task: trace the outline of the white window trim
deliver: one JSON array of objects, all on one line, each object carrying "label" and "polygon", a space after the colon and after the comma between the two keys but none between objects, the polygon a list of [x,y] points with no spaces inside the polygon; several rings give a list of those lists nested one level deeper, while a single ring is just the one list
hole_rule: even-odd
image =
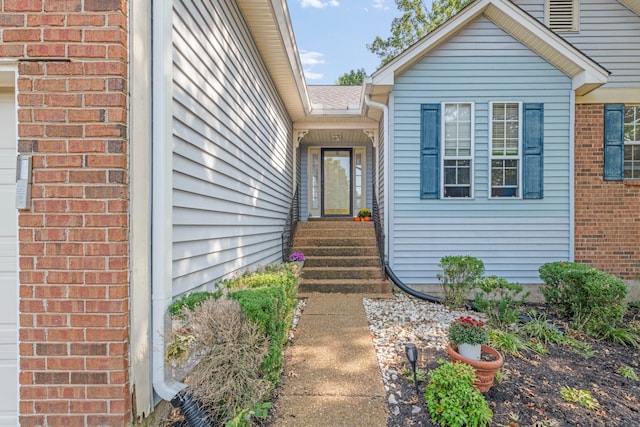
[{"label": "white window trim", "polygon": [[[441,129],[440,166],[440,200],[474,200],[475,154],[475,102],[441,102]],[[471,109],[470,114],[471,115],[470,132],[471,139],[470,144],[470,156],[458,156],[445,158],[445,122],[444,118],[446,106],[455,104],[465,105],[470,105]],[[469,197],[445,197],[445,160],[470,160],[470,193]]]},{"label": "white window trim", "polygon": [[[489,103],[488,118],[489,125],[488,144],[489,163],[488,166],[488,199],[493,200],[518,200],[522,199],[523,187],[523,166],[522,162],[523,140],[523,103],[519,101],[493,101]],[[518,104],[519,125],[518,130],[518,156],[494,156],[492,148],[493,122],[493,104]],[[518,160],[518,197],[497,197],[492,196],[492,160]]]},{"label": "white window trim", "polygon": [[[637,139],[633,141],[629,141],[623,140],[623,155],[624,153],[625,147],[629,146],[631,147],[640,145],[640,135],[635,136]],[[636,107],[639,115],[640,113],[640,105],[632,104],[625,104],[624,107],[625,109],[629,107]],[[640,177],[638,177],[628,178],[624,177],[624,167],[623,170],[623,180],[636,181],[640,180]],[[623,127],[625,123],[623,121]]]}]

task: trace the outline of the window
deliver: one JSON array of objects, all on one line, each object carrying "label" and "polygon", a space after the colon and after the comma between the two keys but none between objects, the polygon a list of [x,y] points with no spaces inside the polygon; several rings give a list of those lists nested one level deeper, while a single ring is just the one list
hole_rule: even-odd
[{"label": "window", "polygon": [[472,190],[472,123],[473,109],[471,103],[443,104],[443,121],[444,125],[443,134],[443,197],[448,198],[471,198]]},{"label": "window", "polygon": [[558,32],[576,32],[579,30],[578,19],[578,0],[545,0],[545,18],[547,26],[552,30]]},{"label": "window", "polygon": [[640,179],[640,105],[636,106],[627,106],[624,107],[624,159],[623,166],[625,179]]},{"label": "window", "polygon": [[490,197],[520,197],[521,133],[521,113],[520,104],[516,102],[508,103],[490,103],[490,133],[491,137],[490,146],[491,180]]}]

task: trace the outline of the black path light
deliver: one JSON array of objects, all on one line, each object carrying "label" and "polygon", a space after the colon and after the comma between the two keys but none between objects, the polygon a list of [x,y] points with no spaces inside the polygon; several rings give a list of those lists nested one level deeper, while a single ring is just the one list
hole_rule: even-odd
[{"label": "black path light", "polygon": [[413,373],[414,378],[414,382],[417,396],[419,396],[419,391],[417,377],[416,368],[416,364],[418,357],[418,351],[417,346],[413,343],[405,343],[405,352],[408,359],[411,365]]}]

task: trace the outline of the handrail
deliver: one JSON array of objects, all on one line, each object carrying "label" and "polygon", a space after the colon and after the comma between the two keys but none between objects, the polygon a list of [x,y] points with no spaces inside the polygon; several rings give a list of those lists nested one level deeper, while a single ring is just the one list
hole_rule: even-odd
[{"label": "handrail", "polygon": [[372,205],[372,219],[374,223],[375,232],[376,236],[376,241],[378,249],[378,253],[380,260],[380,264],[382,267],[382,272],[384,273],[385,258],[384,257],[385,240],[384,231],[381,224],[379,208],[375,192],[375,184],[374,187]]},{"label": "handrail", "polygon": [[282,250],[282,262],[288,262],[293,240],[299,219],[299,191],[297,186],[296,188],[291,203],[290,208],[281,238]]}]

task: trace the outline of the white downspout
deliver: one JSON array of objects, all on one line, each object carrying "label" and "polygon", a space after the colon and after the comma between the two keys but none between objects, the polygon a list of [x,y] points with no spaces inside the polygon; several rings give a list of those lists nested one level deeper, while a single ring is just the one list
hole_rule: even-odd
[{"label": "white downspout", "polygon": [[165,341],[168,320],[167,309],[172,299],[172,264],[171,253],[172,231],[172,150],[171,138],[172,134],[172,2],[152,1],[152,161],[152,250],[151,254],[152,260],[151,274],[152,288],[152,366],[153,389],[162,399],[171,401],[186,385],[167,377],[164,363]]},{"label": "white downspout", "polygon": [[[385,199],[383,207],[384,225],[385,246],[384,251],[385,261],[389,261],[389,209],[389,178],[388,174],[389,166],[389,160],[388,156],[389,150],[389,110],[387,105],[371,100],[370,95],[366,94],[364,100],[367,105],[373,108],[379,109],[383,111],[383,147],[383,170],[384,176],[383,187],[383,191]],[[377,177],[378,183],[379,181],[379,177]],[[378,163],[376,158],[376,164]]]}]

